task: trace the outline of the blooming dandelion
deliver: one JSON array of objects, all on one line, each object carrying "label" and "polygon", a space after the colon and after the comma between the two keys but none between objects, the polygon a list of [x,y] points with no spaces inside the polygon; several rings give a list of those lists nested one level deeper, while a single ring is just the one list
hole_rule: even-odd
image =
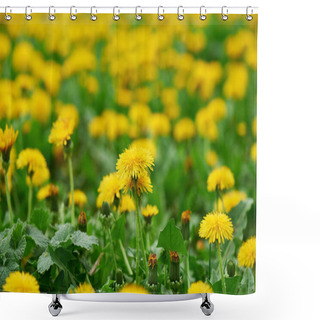
[{"label": "blooming dandelion", "polygon": [[148,292],[143,286],[135,284],[126,284],[126,285],[118,291],[121,293],[129,293],[144,294],[148,294]]},{"label": "blooming dandelion", "polygon": [[198,281],[191,284],[191,285],[188,289],[188,294],[208,293],[213,293],[212,287],[208,284],[207,284],[202,281]]},{"label": "blooming dandelion", "polygon": [[91,285],[85,282],[84,283],[80,283],[78,287],[73,291],[76,293],[95,293],[95,291]]},{"label": "blooming dandelion", "polygon": [[253,268],[254,265],[256,260],[256,238],[252,237],[242,244],[239,250],[238,257],[239,265],[240,267]]},{"label": "blooming dandelion", "polygon": [[9,277],[6,278],[5,283],[3,286],[3,290],[6,292],[13,292],[34,293],[40,293],[39,285],[35,277],[27,273],[16,271],[11,273],[10,273]]}]

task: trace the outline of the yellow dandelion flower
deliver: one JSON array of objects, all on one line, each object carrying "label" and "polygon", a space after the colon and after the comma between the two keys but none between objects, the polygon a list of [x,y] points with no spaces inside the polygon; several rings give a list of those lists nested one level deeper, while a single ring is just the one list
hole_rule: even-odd
[{"label": "yellow dandelion flower", "polygon": [[43,187],[38,191],[37,195],[37,199],[41,201],[42,200],[52,197],[57,196],[59,192],[59,187],[51,183]]},{"label": "yellow dandelion flower", "polygon": [[240,122],[237,126],[237,131],[238,135],[242,137],[246,135],[246,126],[245,122]]},{"label": "yellow dandelion flower", "polygon": [[140,128],[146,128],[148,124],[150,115],[151,112],[149,107],[147,105],[140,103],[136,103],[131,106],[129,112],[129,116],[133,123],[137,124]]},{"label": "yellow dandelion flower", "polygon": [[[74,192],[74,204],[79,206],[81,209],[87,202],[87,197],[84,192],[78,189],[75,189]],[[69,193],[69,206],[71,206],[71,193]]]},{"label": "yellow dandelion flower", "polygon": [[78,287],[73,291],[76,291],[74,292],[79,294],[82,293],[95,293],[95,291],[91,285],[85,282],[84,283],[80,283]]},{"label": "yellow dandelion flower", "polygon": [[202,108],[197,112],[196,119],[196,124],[197,130],[201,137],[207,138],[211,141],[216,141],[218,137],[218,127],[216,123],[216,121],[210,113],[208,108]]},{"label": "yellow dandelion flower", "polygon": [[148,204],[146,207],[142,208],[141,209],[141,214],[145,217],[147,218],[150,217],[157,215],[159,212],[158,208],[156,207],[158,206],[153,206]]},{"label": "yellow dandelion flower", "polygon": [[105,122],[103,118],[98,116],[99,117],[94,117],[89,123],[89,132],[92,137],[97,138],[103,136],[105,132]]},{"label": "yellow dandelion flower", "polygon": [[207,163],[210,167],[214,167],[217,164],[218,160],[218,155],[213,150],[209,150],[206,154],[205,158]]},{"label": "yellow dandelion flower", "polygon": [[125,179],[127,180],[132,178],[134,179],[138,178],[142,175],[148,174],[150,170],[153,170],[154,163],[154,159],[150,151],[144,148],[140,148],[132,146],[127,149],[120,155],[118,160],[116,166],[120,179]]},{"label": "yellow dandelion flower", "polygon": [[104,176],[101,182],[100,183],[98,190],[99,194],[97,198],[97,207],[101,209],[103,202],[108,202],[111,206],[116,198],[120,200],[121,182],[117,173],[111,173],[108,175]]},{"label": "yellow dandelion flower", "polygon": [[[143,192],[148,193],[152,193],[153,189],[153,185],[152,187],[150,176],[148,174],[144,174],[139,177],[140,178],[133,179],[130,177],[127,178],[123,180],[122,185],[122,187],[124,191],[124,193],[127,193],[129,189],[130,190],[131,190],[136,187],[138,195],[139,197]],[[135,185],[136,182],[136,186]]]},{"label": "yellow dandelion flower", "polygon": [[11,272],[9,276],[6,278],[5,283],[3,286],[3,291],[8,292],[13,292],[34,293],[40,293],[39,285],[35,277],[27,273],[16,271],[15,272]]},{"label": "yellow dandelion flower", "polygon": [[209,239],[209,243],[213,243],[217,240],[219,244],[225,240],[232,240],[233,236],[233,226],[230,218],[226,214],[216,211],[207,214],[203,219],[200,224],[199,235],[202,238]]},{"label": "yellow dandelion flower", "polygon": [[216,98],[211,101],[210,102],[207,107],[209,117],[216,121],[218,121],[226,117],[227,112],[227,108],[226,104],[224,100],[220,98]]},{"label": "yellow dandelion flower", "polygon": [[130,195],[128,194],[126,194],[121,197],[119,209],[120,213],[128,212],[133,211],[136,209],[134,201]]},{"label": "yellow dandelion flower", "polygon": [[208,284],[207,284],[202,281],[198,281],[191,284],[188,290],[188,294],[206,293],[213,293],[212,287]]},{"label": "yellow dandelion flower", "polygon": [[253,161],[256,162],[257,160],[257,143],[254,143],[251,148],[250,153],[250,155]]},{"label": "yellow dandelion flower", "polygon": [[3,160],[7,162],[9,161],[10,153],[12,147],[16,141],[17,137],[19,132],[14,130],[11,125],[10,129],[6,123],[5,131],[4,129],[3,131],[1,127],[0,130],[0,152],[1,150],[3,156]]},{"label": "yellow dandelion flower", "polygon": [[196,132],[195,127],[195,126],[192,120],[188,118],[184,118],[180,120],[176,123],[176,124],[173,131],[174,139],[179,142],[190,139],[194,137]]},{"label": "yellow dandelion flower", "polygon": [[224,190],[227,189],[231,188],[234,186],[235,182],[233,174],[229,168],[225,166],[223,166],[213,170],[209,175],[208,179],[207,180],[207,187],[208,191]]},{"label": "yellow dandelion flower", "polygon": [[143,139],[138,139],[133,141],[130,146],[140,148],[147,149],[151,154],[153,158],[156,158],[157,151],[155,142],[153,140],[146,138],[141,138]]},{"label": "yellow dandelion flower", "polygon": [[[6,172],[3,167],[1,160],[0,163],[0,178],[1,180],[1,175],[3,175],[7,174],[9,191],[10,193],[12,189],[12,178],[15,170],[16,158],[16,151],[14,147],[11,149],[10,156],[10,163],[8,168]],[[3,189],[5,193],[5,185],[2,185],[4,186],[1,186]],[[1,201],[1,196],[0,199]]]},{"label": "yellow dandelion flower", "polygon": [[31,181],[30,181],[30,177],[29,174],[26,178],[27,185],[30,185],[30,182],[35,186],[40,186],[47,181],[50,177],[50,172],[48,168],[46,167],[39,167],[34,171],[31,177]]},{"label": "yellow dandelion flower", "polygon": [[166,114],[160,113],[155,113],[151,115],[150,120],[149,128],[151,135],[155,137],[162,136],[168,136],[170,132],[170,122],[169,118]]},{"label": "yellow dandelion flower", "polygon": [[127,284],[118,291],[121,293],[131,293],[144,294],[148,294],[148,292],[143,286],[132,283],[133,284]]},{"label": "yellow dandelion flower", "polygon": [[74,123],[74,127],[76,127],[78,125],[79,121],[79,115],[78,110],[75,105],[71,104],[69,104],[63,105],[62,103],[58,103],[55,109],[58,119],[60,118],[65,119]]},{"label": "yellow dandelion flower", "polygon": [[254,265],[256,260],[256,238],[252,237],[242,244],[239,250],[238,256],[239,266],[249,268],[249,267],[253,268]]},{"label": "yellow dandelion flower", "polygon": [[0,51],[0,61],[5,59],[9,54],[11,49],[11,43],[9,37],[4,33],[0,33],[0,44],[1,42]]},{"label": "yellow dandelion flower", "polygon": [[[230,212],[230,210],[236,206],[242,200],[246,199],[246,194],[243,192],[234,190],[227,193],[222,196],[223,200],[224,207],[226,211],[226,213]],[[218,211],[223,211],[223,207],[221,199],[219,199],[218,202]]]},{"label": "yellow dandelion flower", "polygon": [[38,121],[43,124],[47,123],[51,114],[51,99],[48,93],[45,91],[41,89],[36,89],[33,93],[31,97],[30,104],[30,109],[32,118],[37,120]]},{"label": "yellow dandelion flower", "polygon": [[70,140],[74,130],[74,125],[75,125],[74,121],[71,121],[67,119],[62,118],[58,118],[58,119],[55,123],[54,121],[49,137],[49,143],[52,143],[58,146],[62,145],[66,146],[68,141]]}]

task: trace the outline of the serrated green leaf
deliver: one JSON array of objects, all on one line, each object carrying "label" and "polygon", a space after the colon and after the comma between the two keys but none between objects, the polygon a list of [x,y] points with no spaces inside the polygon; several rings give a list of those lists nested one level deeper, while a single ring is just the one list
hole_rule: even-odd
[{"label": "serrated green leaf", "polygon": [[15,259],[19,261],[20,260],[22,259],[26,248],[26,238],[24,235],[20,240],[17,247],[15,248],[14,253]]},{"label": "serrated green leaf", "polygon": [[46,248],[49,242],[48,238],[39,230],[35,227],[29,224],[26,232],[27,236],[33,240],[37,246],[41,247],[42,248]]},{"label": "serrated green leaf", "polygon": [[0,266],[0,287],[1,289],[4,283],[5,285],[5,281],[6,279],[9,275],[11,271],[10,271],[8,267],[4,266]]},{"label": "serrated green leaf", "polygon": [[94,236],[89,236],[85,233],[78,230],[73,233],[71,237],[71,240],[73,244],[79,247],[84,248],[88,250],[90,250],[94,244],[98,245],[98,239]]},{"label": "serrated green leaf", "polygon": [[[233,295],[237,294],[238,287],[240,282],[241,278],[240,276],[234,276],[236,277],[226,278],[225,279],[226,289],[226,293],[229,294],[233,294]],[[221,280],[219,280],[212,285],[213,291],[215,293],[222,293],[222,284]]]},{"label": "serrated green leaf", "polygon": [[45,272],[50,269],[50,268],[54,263],[52,259],[50,253],[49,255],[48,251],[44,251],[40,257],[39,257],[37,265],[37,271],[41,274],[43,274]]},{"label": "serrated green leaf", "polygon": [[186,248],[184,242],[183,237],[180,230],[175,224],[174,219],[171,219],[167,224],[166,226],[160,233],[157,247],[161,247],[165,249],[168,253],[169,250],[173,251],[177,251],[179,253],[186,254]]},{"label": "serrated green leaf", "polygon": [[2,256],[7,252],[10,247],[10,243],[12,235],[12,230],[9,230],[6,236],[3,237],[0,241],[0,256]]},{"label": "serrated green leaf", "polygon": [[55,248],[66,242],[70,239],[72,232],[73,234],[74,229],[71,224],[64,224],[66,225],[61,225],[52,238],[50,242],[50,245]]},{"label": "serrated green leaf", "polygon": [[32,211],[31,218],[31,224],[35,225],[36,227],[44,233],[45,233],[51,222],[51,214],[49,210],[45,208],[36,208]]}]

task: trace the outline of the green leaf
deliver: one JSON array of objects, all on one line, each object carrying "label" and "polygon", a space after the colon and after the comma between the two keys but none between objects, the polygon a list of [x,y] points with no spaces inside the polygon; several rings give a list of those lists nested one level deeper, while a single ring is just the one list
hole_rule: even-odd
[{"label": "green leaf", "polygon": [[45,233],[51,222],[51,215],[49,210],[45,208],[36,208],[32,211],[31,218],[31,224],[35,225],[36,227],[44,233]]},{"label": "green leaf", "polygon": [[35,227],[31,225],[28,225],[27,232],[27,236],[33,240],[37,246],[41,247],[42,248],[46,248],[49,242],[48,238],[39,230]]},{"label": "green leaf", "polygon": [[10,229],[7,234],[7,235],[3,237],[0,241],[0,256],[5,255],[5,254],[8,250],[10,247],[10,243],[12,235],[12,230]]},{"label": "green leaf", "polygon": [[[226,289],[226,293],[229,294],[233,294],[233,295],[237,294],[238,286],[240,282],[241,278],[240,276],[234,276],[236,277],[226,278],[225,277]],[[222,284],[221,280],[219,280],[212,285],[213,291],[215,293],[222,293]]]},{"label": "green leaf", "polygon": [[114,280],[110,280],[102,286],[101,291],[103,293],[110,293],[114,292]]},{"label": "green leaf", "polygon": [[174,219],[170,219],[166,226],[160,233],[157,247],[161,247],[165,249],[167,251],[171,250],[172,251],[176,251],[180,253],[185,254],[187,253],[183,238],[183,237],[180,230],[175,224]]},{"label": "green leaf", "polygon": [[2,287],[5,283],[6,278],[9,276],[10,272],[11,272],[9,268],[5,266],[0,266],[0,288],[2,288]]},{"label": "green leaf", "polygon": [[123,213],[115,223],[114,227],[112,231],[112,238],[114,239],[121,240],[124,244],[125,238],[125,227],[126,219],[124,214]]},{"label": "green leaf", "polygon": [[50,242],[50,245],[55,248],[60,246],[61,244],[66,242],[69,240],[71,235],[74,230],[74,228],[69,223],[67,224],[61,225],[52,238]]},{"label": "green leaf", "polygon": [[94,236],[89,236],[85,233],[78,230],[79,231],[74,232],[71,237],[71,240],[73,244],[79,247],[84,248],[88,250],[90,250],[94,244],[98,245],[98,239]]},{"label": "green leaf", "polygon": [[40,257],[39,257],[37,265],[37,271],[41,274],[45,272],[50,269],[50,268],[54,263],[51,257],[51,256],[48,251],[44,251]]},{"label": "green leaf", "polygon": [[26,238],[24,235],[20,240],[18,244],[18,245],[14,251],[14,255],[16,260],[18,260],[18,261],[22,259],[26,248]]},{"label": "green leaf", "polygon": [[255,288],[254,279],[253,273],[251,268],[249,268],[245,270],[244,273],[242,280],[240,284],[240,288],[238,294],[248,294],[253,293],[255,292]]}]

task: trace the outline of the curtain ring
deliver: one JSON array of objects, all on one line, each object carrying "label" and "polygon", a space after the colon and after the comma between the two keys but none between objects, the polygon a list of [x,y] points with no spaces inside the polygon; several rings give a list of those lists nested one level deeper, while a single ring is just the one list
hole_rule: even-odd
[{"label": "curtain ring", "polygon": [[[164,14],[163,16],[164,12],[164,11],[163,6],[159,6],[158,9],[158,20],[160,21],[164,20]],[[160,14],[160,8],[162,8],[163,10],[162,14]]]},{"label": "curtain ring", "polygon": [[75,14],[77,11],[75,6],[71,6],[70,9],[70,18],[73,22],[74,21],[77,19],[76,13],[75,15],[73,12],[73,8],[75,10]]},{"label": "curtain ring", "polygon": [[[184,10],[183,6],[179,6],[177,9],[178,20],[182,21],[184,18]],[[181,14],[180,12],[180,8],[182,12]]]},{"label": "curtain ring", "polygon": [[206,17],[207,11],[207,10],[205,6],[201,6],[200,9],[200,20],[204,21],[205,19],[206,21],[207,15]]},{"label": "curtain ring", "polygon": [[30,9],[30,13],[32,13],[32,10],[30,6],[26,6],[25,11],[25,19],[28,21],[30,21],[32,18],[31,14],[28,13],[28,9]]},{"label": "curtain ring", "polygon": [[[249,14],[249,8],[252,9],[252,7],[250,6],[249,5],[246,9],[246,20],[249,21],[253,20],[253,16]],[[252,12],[253,10],[250,11]]]},{"label": "curtain ring", "polygon": [[139,7],[141,14],[142,12],[141,6],[136,6],[135,11],[136,18],[134,18],[138,21],[139,21],[143,18],[142,17],[139,13],[138,15],[138,9]]},{"label": "curtain ring", "polygon": [[[118,6],[114,6],[116,7],[113,7],[113,19],[114,21],[118,21],[120,18],[121,17],[117,14],[116,13],[116,9],[118,9]],[[119,11],[118,12],[119,14]]]},{"label": "curtain ring", "polygon": [[51,13],[53,12],[54,14],[55,11],[54,6],[50,6],[49,9],[49,20],[54,21],[56,17],[55,16],[55,15]]},{"label": "curtain ring", "polygon": [[[223,21],[226,21],[228,18],[228,10],[227,6],[222,6],[221,15],[223,16],[221,17]],[[225,9],[225,13],[224,11]]]},{"label": "curtain ring", "polygon": [[[91,16],[91,20],[94,21],[98,20],[97,19],[97,17],[94,13],[93,15],[93,8],[97,8],[94,6],[92,8],[91,6],[91,11],[90,12]],[[97,9],[96,12],[97,14]]]},{"label": "curtain ring", "polygon": [[5,9],[5,20],[10,21],[12,18],[12,16],[8,14],[8,10],[10,7],[11,6],[6,6]]}]

